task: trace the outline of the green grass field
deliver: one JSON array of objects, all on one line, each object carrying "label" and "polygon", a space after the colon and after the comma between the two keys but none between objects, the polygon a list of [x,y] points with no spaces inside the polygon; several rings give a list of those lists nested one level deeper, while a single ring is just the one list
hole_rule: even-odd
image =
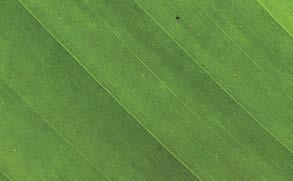
[{"label": "green grass field", "polygon": [[0,180],[21,181],[161,181],[291,181],[293,177],[293,0],[87,0],[0,0]]}]

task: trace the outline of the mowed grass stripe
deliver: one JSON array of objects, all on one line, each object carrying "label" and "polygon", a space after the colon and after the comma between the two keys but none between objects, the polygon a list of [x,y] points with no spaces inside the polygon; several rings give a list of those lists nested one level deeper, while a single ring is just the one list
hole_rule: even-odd
[{"label": "mowed grass stripe", "polygon": [[284,29],[286,31],[290,34],[291,37],[293,37],[293,2],[289,0],[278,0],[274,1],[264,0],[257,0],[268,12]]}]

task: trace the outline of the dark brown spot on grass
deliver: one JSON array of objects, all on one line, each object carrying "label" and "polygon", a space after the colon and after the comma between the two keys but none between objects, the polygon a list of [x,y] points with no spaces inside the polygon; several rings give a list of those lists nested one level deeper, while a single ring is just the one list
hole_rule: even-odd
[{"label": "dark brown spot on grass", "polygon": [[179,20],[181,18],[178,16],[176,16],[176,19]]}]

